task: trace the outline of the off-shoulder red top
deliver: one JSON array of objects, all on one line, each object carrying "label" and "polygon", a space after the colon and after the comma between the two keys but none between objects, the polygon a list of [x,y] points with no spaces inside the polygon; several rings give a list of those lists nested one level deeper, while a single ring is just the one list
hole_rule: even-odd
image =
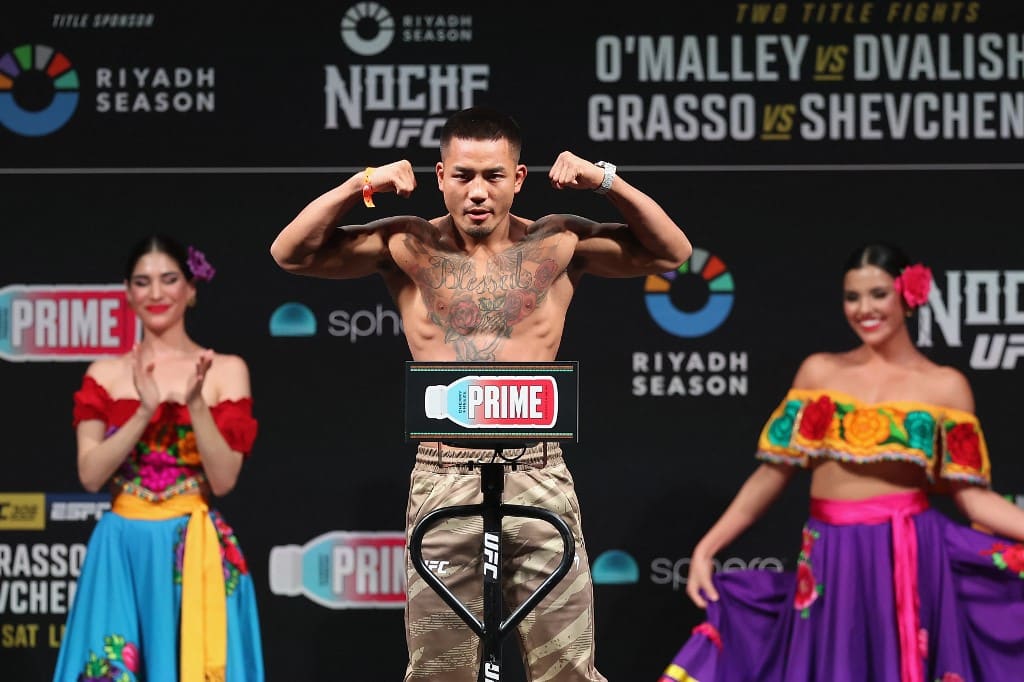
[{"label": "off-shoulder red top", "polygon": [[[206,481],[191,424],[191,418],[186,405],[174,402],[164,402],[158,406],[138,443],[112,478],[112,484],[122,491],[156,502],[198,488]],[[113,399],[103,386],[87,375],[83,380],[81,388],[74,393],[73,426],[85,420],[101,420],[107,425],[107,434],[115,432],[136,412],[139,400],[127,398]],[[252,414],[252,398],[243,398],[236,400],[225,400],[209,407],[214,421],[229,446],[247,457],[250,453],[258,430],[258,423]]]}]

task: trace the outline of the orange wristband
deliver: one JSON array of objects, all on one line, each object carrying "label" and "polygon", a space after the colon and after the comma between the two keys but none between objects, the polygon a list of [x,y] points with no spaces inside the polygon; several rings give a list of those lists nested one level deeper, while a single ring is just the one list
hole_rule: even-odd
[{"label": "orange wristband", "polygon": [[367,167],[364,172],[364,184],[362,190],[363,201],[365,206],[370,208],[375,207],[372,197],[374,192],[370,179],[371,174],[376,169],[373,167]]}]

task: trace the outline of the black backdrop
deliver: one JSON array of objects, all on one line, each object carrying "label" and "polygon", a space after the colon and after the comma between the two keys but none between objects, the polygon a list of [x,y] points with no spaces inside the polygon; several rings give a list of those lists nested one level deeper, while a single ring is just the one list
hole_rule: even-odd
[{"label": "black backdrop", "polygon": [[[3,10],[0,53],[40,55],[0,81],[0,387],[0,417],[5,443],[0,480],[0,668],[3,680],[48,680],[77,564],[61,557],[78,556],[105,498],[79,495],[70,416],[72,394],[94,349],[71,355],[25,302],[68,297],[82,285],[118,284],[127,246],[146,233],[163,230],[203,249],[219,271],[188,320],[195,339],[219,351],[242,354],[250,364],[260,436],[236,490],[218,504],[238,533],[257,586],[269,679],[398,679],[406,656],[400,608],[332,607],[270,591],[269,556],[274,547],[305,544],[329,532],[401,532],[412,450],[402,439],[402,367],[409,354],[379,279],[339,282],[296,278],[277,269],[267,251],[275,235],[307,201],[362,167],[408,157],[421,185],[410,200],[380,195],[376,211],[357,209],[353,221],[395,211],[435,216],[444,210],[430,173],[437,154],[429,122],[471,103],[492,103],[516,115],[526,134],[523,159],[531,171],[515,209],[522,216],[562,211],[615,220],[610,204],[590,193],[556,192],[543,177],[561,149],[618,163],[621,174],[659,200],[701,250],[723,262],[734,283],[732,307],[724,322],[703,334],[683,336],[663,329],[647,310],[645,280],[584,279],[569,316],[559,358],[580,361],[581,441],[568,449],[595,571],[599,668],[612,680],[654,680],[701,616],[683,593],[689,551],[755,465],[751,457],[759,429],[806,353],[852,346],[839,304],[840,266],[847,252],[866,239],[893,239],[934,270],[937,288],[913,332],[930,357],[968,373],[992,453],[996,489],[1011,496],[1024,492],[1024,471],[1015,434],[1024,339],[1024,243],[1017,206],[1024,162],[1023,14],[1008,3],[921,3],[927,14],[903,16],[904,2],[769,3],[769,23],[751,23],[752,4],[708,1],[659,10],[598,3],[508,11],[472,3],[345,3],[257,9],[149,5],[126,12],[94,2]],[[800,477],[762,521],[719,557],[726,567],[793,567],[806,503],[806,480]],[[316,325],[312,336],[272,336],[271,317],[288,302],[307,307]],[[713,292],[697,277],[682,277],[670,292],[675,308],[699,311]],[[347,13],[362,44],[386,33],[389,15],[397,31],[375,54],[358,54],[341,36]],[[65,54],[78,80],[63,79],[52,52]],[[70,116],[46,106],[77,92]],[[726,124],[715,117],[722,102],[737,115]],[[26,135],[24,119],[50,131]],[[792,72],[783,46],[800,52]],[[361,91],[352,79],[376,73]],[[602,109],[609,100],[621,108],[609,118]]]}]

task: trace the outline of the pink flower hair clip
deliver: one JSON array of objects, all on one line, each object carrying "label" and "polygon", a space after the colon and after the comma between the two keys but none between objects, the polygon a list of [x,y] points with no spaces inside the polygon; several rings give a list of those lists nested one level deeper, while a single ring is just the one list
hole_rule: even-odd
[{"label": "pink flower hair clip", "polygon": [[894,288],[896,292],[902,294],[903,299],[910,308],[916,308],[927,302],[932,280],[932,273],[929,267],[919,263],[904,267],[894,282]]},{"label": "pink flower hair clip", "polygon": [[217,271],[207,260],[205,254],[201,251],[190,245],[188,247],[188,266],[195,280],[202,281],[211,281]]}]

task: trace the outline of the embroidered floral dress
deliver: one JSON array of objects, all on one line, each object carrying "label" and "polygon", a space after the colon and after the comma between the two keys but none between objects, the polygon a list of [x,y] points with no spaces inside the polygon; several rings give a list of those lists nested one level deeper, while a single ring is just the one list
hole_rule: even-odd
[{"label": "embroidered floral dress", "polygon": [[[1024,680],[1024,546],[968,528],[929,508],[924,490],[853,501],[812,500],[795,572],[741,571],[714,575],[720,601],[708,603],[707,621],[698,626],[661,677],[661,682],[1006,682]],[[769,419],[759,439],[758,459],[803,467],[822,457],[856,464],[892,460],[921,465],[937,491],[948,487],[949,480],[989,486],[990,474],[988,451],[976,416],[965,412],[911,401],[866,404],[840,392],[791,390]]]},{"label": "embroidered floral dress", "polygon": [[[54,677],[55,682],[178,682],[182,665],[182,642],[191,636],[181,624],[192,611],[201,622],[214,605],[221,615],[219,634],[202,634],[208,642],[221,638],[222,660],[215,671],[197,675],[200,679],[239,682],[261,682],[264,678],[260,635],[253,583],[234,532],[217,511],[207,509],[201,496],[187,494],[202,490],[205,480],[187,407],[176,403],[162,403],[157,409],[142,437],[110,481],[115,495],[113,511],[102,516],[91,537],[68,619]],[[208,545],[220,563],[222,575],[214,576],[220,599],[203,594],[198,610],[190,605],[195,599],[182,600],[187,546],[194,552],[189,533],[201,534],[208,526]],[[114,399],[88,375],[74,398],[74,424],[91,419],[104,421],[109,435],[122,426],[137,410],[138,400]],[[213,419],[230,447],[248,456],[258,429],[251,410],[251,398],[223,402],[211,407]],[[198,511],[180,514],[175,509],[189,509],[192,501],[201,505]],[[161,517],[137,515],[151,508],[161,509]],[[204,514],[204,526],[189,522],[198,513]]]}]

